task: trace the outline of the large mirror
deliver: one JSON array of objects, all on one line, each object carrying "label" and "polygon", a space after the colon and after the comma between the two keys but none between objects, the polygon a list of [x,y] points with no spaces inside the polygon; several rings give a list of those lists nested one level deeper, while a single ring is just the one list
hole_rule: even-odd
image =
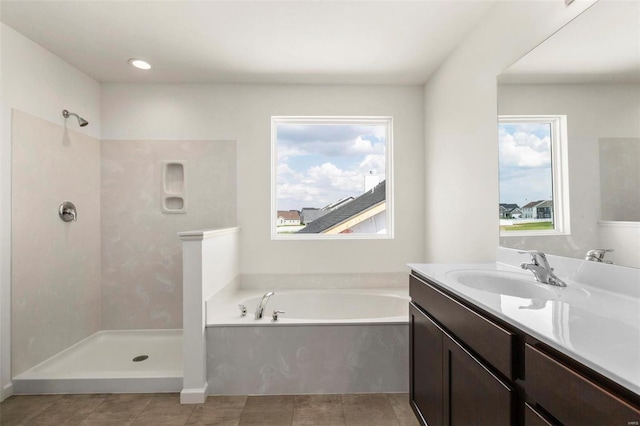
[{"label": "large mirror", "polygon": [[507,247],[538,250],[557,255],[581,258],[591,249],[613,249],[604,255],[604,260],[623,266],[640,267],[640,2],[600,0],[498,76],[498,105],[500,144],[500,245]]}]

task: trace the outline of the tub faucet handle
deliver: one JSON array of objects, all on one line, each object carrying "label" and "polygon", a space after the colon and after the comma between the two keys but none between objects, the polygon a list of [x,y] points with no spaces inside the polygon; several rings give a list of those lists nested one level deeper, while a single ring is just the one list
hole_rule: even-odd
[{"label": "tub faucet handle", "polygon": [[247,314],[247,307],[243,304],[239,304],[238,306],[240,310],[240,315],[241,317],[245,317]]},{"label": "tub faucet handle", "polygon": [[278,321],[278,315],[280,314],[284,314],[285,312],[286,311],[278,310],[274,310],[272,316],[272,322],[274,322]]}]

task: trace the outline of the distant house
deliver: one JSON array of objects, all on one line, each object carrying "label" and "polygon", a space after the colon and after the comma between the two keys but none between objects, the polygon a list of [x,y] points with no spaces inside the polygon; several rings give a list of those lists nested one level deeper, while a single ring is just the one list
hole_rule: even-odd
[{"label": "distant house", "polygon": [[386,233],[386,189],[385,180],[370,190],[358,197],[346,203],[341,202],[340,206],[328,212],[324,215],[316,219],[298,232],[299,233],[334,234],[345,233]]},{"label": "distant house", "polygon": [[553,217],[553,201],[551,200],[545,200],[540,204],[536,206],[537,216],[538,219],[552,219]]},{"label": "distant house", "polygon": [[521,218],[524,214],[517,204],[512,204],[502,203],[499,205],[500,219],[514,219]]},{"label": "distant house", "polygon": [[542,219],[549,218],[549,219],[553,218],[553,200],[537,200],[529,203],[522,207],[523,218]]},{"label": "distant house", "polygon": [[321,208],[306,207],[302,209],[300,214],[301,218],[301,224],[307,225],[320,217],[324,216],[331,211],[336,209],[350,202],[356,198],[351,196],[350,196],[329,204]]},{"label": "distant house", "polygon": [[277,225],[279,226],[296,225],[300,225],[301,223],[300,213],[296,210],[290,210],[288,211],[277,211]]},{"label": "distant house", "polygon": [[306,207],[302,209],[300,215],[301,220],[301,224],[309,225],[309,224],[318,218],[321,217],[329,212],[329,210],[327,210],[316,208],[312,208]]}]

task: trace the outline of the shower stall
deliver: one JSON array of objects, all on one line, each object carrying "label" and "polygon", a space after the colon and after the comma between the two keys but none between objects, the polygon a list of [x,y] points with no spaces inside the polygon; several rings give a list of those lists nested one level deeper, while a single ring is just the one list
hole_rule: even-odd
[{"label": "shower stall", "polygon": [[91,124],[77,113],[64,110],[65,125],[59,125],[14,109],[12,113],[12,229],[11,368],[14,393],[176,392],[182,390],[182,252],[178,232],[196,229],[236,226],[236,146],[234,141],[190,140],[100,140],[82,133],[80,128]]}]

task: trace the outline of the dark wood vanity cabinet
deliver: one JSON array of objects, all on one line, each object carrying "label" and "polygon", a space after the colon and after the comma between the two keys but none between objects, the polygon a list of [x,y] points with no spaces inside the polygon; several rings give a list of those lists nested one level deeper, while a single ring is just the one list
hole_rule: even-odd
[{"label": "dark wood vanity cabinet", "polygon": [[430,426],[449,425],[514,425],[513,416],[514,390],[494,374],[479,360],[419,308],[412,304],[410,308],[411,376],[411,400],[414,410],[422,422]]},{"label": "dark wood vanity cabinet", "polygon": [[410,399],[411,405],[421,424],[430,426],[451,425],[518,425],[533,426],[556,425],[640,425],[640,397],[616,385],[562,354],[551,355],[554,351],[530,336],[463,301],[425,278],[411,274],[410,280]]}]

